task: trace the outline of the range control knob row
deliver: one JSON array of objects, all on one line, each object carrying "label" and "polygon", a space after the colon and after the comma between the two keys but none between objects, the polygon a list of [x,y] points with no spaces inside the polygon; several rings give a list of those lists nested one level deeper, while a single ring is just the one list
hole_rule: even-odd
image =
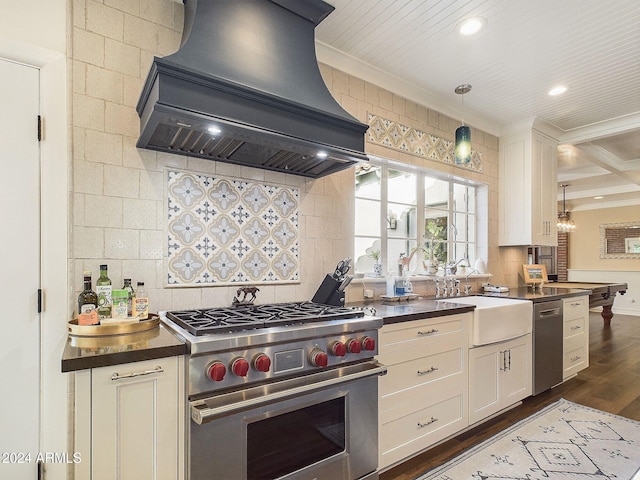
[{"label": "range control knob row", "polygon": [[312,365],[318,367],[326,367],[328,364],[328,356],[325,352],[318,348],[314,348],[309,355],[309,360]]},{"label": "range control knob row", "polygon": [[[253,359],[251,364],[244,358],[240,357],[234,358],[229,365],[230,370],[235,376],[242,377],[247,377],[251,365],[257,371],[266,373],[270,371],[271,365],[271,359],[265,353],[258,353]],[[223,362],[219,360],[214,360],[206,367],[205,374],[210,380],[218,382],[223,381],[228,369]]]}]

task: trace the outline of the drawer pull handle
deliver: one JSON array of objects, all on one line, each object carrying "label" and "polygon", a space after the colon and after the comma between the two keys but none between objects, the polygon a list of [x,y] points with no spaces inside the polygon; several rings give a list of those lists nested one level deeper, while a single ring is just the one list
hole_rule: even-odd
[{"label": "drawer pull handle", "polygon": [[418,427],[419,428],[423,428],[438,421],[438,419],[432,416],[430,420],[425,423],[421,423],[419,421],[417,425]]},{"label": "drawer pull handle", "polygon": [[579,329],[582,327],[580,326],[575,326],[571,327],[571,330],[575,330],[574,331]]},{"label": "drawer pull handle", "polygon": [[122,375],[116,372],[111,376],[111,380],[114,381],[123,379],[130,378],[164,372],[164,369],[160,366],[158,366],[154,369],[140,372],[135,372],[127,374]]},{"label": "drawer pull handle", "polygon": [[581,359],[581,356],[576,356],[571,358],[571,362],[575,362]]},{"label": "drawer pull handle", "polygon": [[575,307],[583,305],[582,304],[582,302],[577,302],[575,303],[571,303],[571,307]]},{"label": "drawer pull handle", "polygon": [[419,331],[416,333],[420,336],[424,336],[429,335],[436,333],[438,333],[438,329],[430,329],[432,330],[424,331]]},{"label": "drawer pull handle", "polygon": [[438,370],[438,368],[436,367],[431,366],[428,370],[419,370],[417,371],[417,375],[422,376],[422,375],[426,375],[430,373],[434,372]]}]

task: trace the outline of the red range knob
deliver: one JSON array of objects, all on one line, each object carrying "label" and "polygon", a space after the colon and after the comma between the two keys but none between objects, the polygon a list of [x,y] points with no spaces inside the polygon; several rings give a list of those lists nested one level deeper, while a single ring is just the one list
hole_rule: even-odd
[{"label": "red range knob", "polygon": [[232,361],[231,366],[231,370],[236,376],[243,377],[247,376],[249,368],[249,364],[246,359],[242,358],[237,358]]},{"label": "red range knob", "polygon": [[214,361],[207,367],[206,374],[212,381],[222,381],[226,373],[226,367],[222,362],[218,361]]},{"label": "red range knob", "polygon": [[348,339],[346,343],[347,348],[348,352],[357,354],[361,352],[362,347],[362,343],[358,340],[354,339]]},{"label": "red range knob", "polygon": [[338,356],[341,357],[346,355],[347,351],[346,345],[344,343],[339,341],[334,341],[329,347],[329,352],[333,354],[334,356]]},{"label": "red range knob", "polygon": [[362,345],[366,351],[371,351],[375,350],[376,344],[375,339],[367,336],[366,336],[362,338]]},{"label": "red range knob", "polygon": [[254,357],[253,364],[254,368],[258,371],[263,372],[269,372],[271,365],[271,361],[269,357],[265,354],[261,353]]},{"label": "red range knob", "polygon": [[314,349],[309,356],[310,363],[314,366],[319,367],[326,367],[328,364],[328,355],[320,349]]}]

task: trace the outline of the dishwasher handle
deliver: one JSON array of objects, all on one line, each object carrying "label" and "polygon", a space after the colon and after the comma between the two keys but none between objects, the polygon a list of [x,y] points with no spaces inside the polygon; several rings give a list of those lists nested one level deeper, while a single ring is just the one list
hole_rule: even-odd
[{"label": "dishwasher handle", "polygon": [[560,308],[551,308],[553,309],[542,310],[538,312],[538,318],[542,318],[552,316],[561,316],[562,314],[562,309]]}]

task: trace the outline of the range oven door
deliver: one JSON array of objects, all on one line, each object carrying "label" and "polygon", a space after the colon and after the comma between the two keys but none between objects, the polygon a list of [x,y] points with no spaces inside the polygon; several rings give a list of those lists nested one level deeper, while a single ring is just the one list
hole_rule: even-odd
[{"label": "range oven door", "polygon": [[319,479],[348,480],[377,478],[378,423],[377,418],[378,402],[377,377],[386,372],[386,367],[370,362],[345,367],[190,402],[191,416],[189,439],[189,480],[263,480],[267,479],[308,480]]}]

